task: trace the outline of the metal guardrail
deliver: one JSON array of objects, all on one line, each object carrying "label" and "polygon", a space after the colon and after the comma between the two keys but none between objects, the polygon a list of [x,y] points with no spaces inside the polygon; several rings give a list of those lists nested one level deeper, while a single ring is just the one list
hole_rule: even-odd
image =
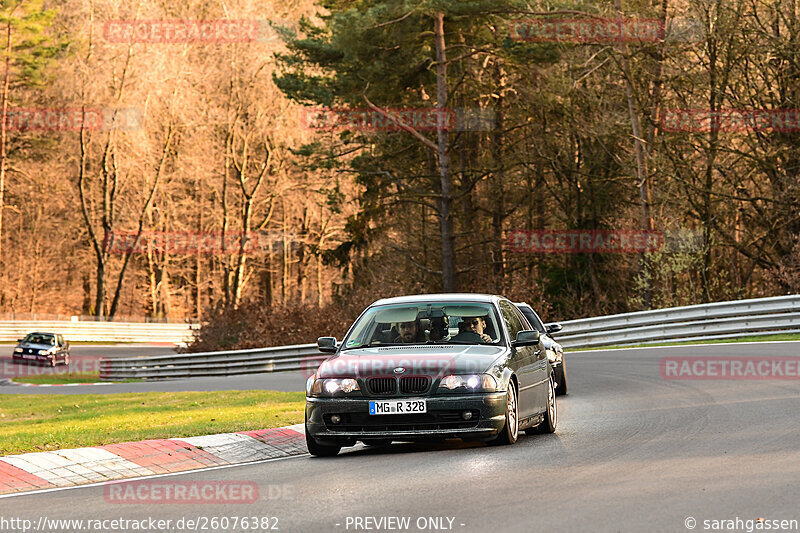
[{"label": "metal guardrail", "polygon": [[786,296],[705,304],[614,315],[561,322],[563,330],[556,334],[558,342],[565,348],[581,348],[618,345],[645,344],[669,341],[677,342],[779,333],[800,333],[800,295]]},{"label": "metal guardrail", "polygon": [[15,341],[34,331],[61,333],[67,341],[128,342],[148,342],[182,344],[192,340],[192,330],[196,325],[185,323],[131,323],[109,322],[49,321],[0,321],[0,341]]},{"label": "metal guardrail", "polygon": [[[800,333],[800,295],[715,303],[630,313],[562,322],[564,329],[555,335],[558,341],[565,349],[654,343],[668,341],[688,341],[783,333]],[[116,380],[136,378],[149,379],[163,379],[202,376],[217,376],[307,369],[309,376],[328,355],[320,354],[315,343],[271,348],[133,358],[114,358],[101,361],[101,380]]]},{"label": "metal guardrail", "polygon": [[226,351],[133,358],[113,358],[101,360],[100,373],[101,380],[120,380],[136,378],[145,379],[162,379],[207,376],[220,376],[308,369],[311,376],[319,364],[329,356],[318,352],[316,343],[249,350]]}]

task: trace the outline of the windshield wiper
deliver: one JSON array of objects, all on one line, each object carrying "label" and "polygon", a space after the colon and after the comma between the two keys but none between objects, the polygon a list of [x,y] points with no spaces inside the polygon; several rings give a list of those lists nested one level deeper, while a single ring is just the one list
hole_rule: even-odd
[{"label": "windshield wiper", "polygon": [[386,343],[377,341],[367,344],[343,348],[343,351],[354,349],[369,348],[375,347],[398,346],[404,346],[404,343]]}]

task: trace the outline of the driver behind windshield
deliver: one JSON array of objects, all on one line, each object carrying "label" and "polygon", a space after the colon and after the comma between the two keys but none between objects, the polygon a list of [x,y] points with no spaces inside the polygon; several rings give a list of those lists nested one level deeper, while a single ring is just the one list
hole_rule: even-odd
[{"label": "driver behind windshield", "polygon": [[395,343],[425,343],[427,340],[425,333],[420,324],[419,317],[413,321],[398,323],[397,328],[399,335],[392,341]]},{"label": "driver behind windshield", "polygon": [[488,334],[484,333],[486,326],[486,321],[484,317],[463,317],[462,321],[459,324],[459,333],[454,337],[451,340],[458,342],[479,342],[490,343],[494,342]]}]

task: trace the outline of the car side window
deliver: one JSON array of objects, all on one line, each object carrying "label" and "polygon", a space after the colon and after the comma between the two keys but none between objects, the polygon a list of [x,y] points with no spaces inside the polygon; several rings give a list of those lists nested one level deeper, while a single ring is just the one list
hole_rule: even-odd
[{"label": "car side window", "polygon": [[502,316],[509,334],[510,339],[512,342],[516,338],[518,333],[523,330],[522,322],[519,317],[514,306],[504,301],[500,301],[500,307]]},{"label": "car side window", "polygon": [[546,330],[542,322],[539,317],[535,312],[536,311],[532,311],[532,319],[531,321],[534,328],[542,334],[546,333]]}]

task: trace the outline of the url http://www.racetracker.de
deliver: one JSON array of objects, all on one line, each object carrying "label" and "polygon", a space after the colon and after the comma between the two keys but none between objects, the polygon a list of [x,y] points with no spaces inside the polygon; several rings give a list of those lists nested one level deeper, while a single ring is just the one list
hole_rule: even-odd
[{"label": "url http://www.racetracker.de", "polygon": [[182,533],[190,531],[201,531],[256,532],[280,530],[279,518],[272,516],[208,516],[184,517],[177,519],[161,519],[150,517],[138,519],[121,518],[103,519],[59,519],[42,516],[35,520],[23,518],[12,518],[0,517],[0,531],[12,533],[46,532],[51,533],[81,531],[100,533],[128,531],[163,533]]}]

